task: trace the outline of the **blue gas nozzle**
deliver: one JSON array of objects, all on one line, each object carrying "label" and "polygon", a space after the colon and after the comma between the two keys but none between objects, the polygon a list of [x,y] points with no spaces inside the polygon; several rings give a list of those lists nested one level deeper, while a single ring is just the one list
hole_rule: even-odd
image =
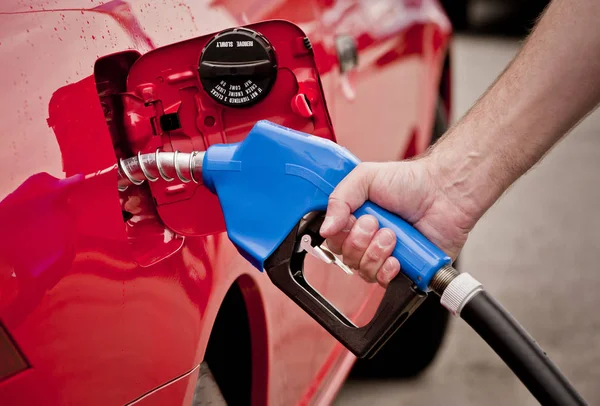
[{"label": "blue gas nozzle", "polygon": [[[245,140],[239,143],[214,145],[208,148],[203,160],[202,173],[204,184],[218,196],[225,218],[228,235],[241,254],[259,270],[263,270],[265,262],[306,214],[312,212],[322,212],[326,210],[329,196],[337,185],[359,163],[358,159],[347,150],[332,141],[289,129],[267,121],[258,121]],[[399,260],[402,272],[423,292],[427,292],[432,278],[438,270],[451,263],[450,257],[432,243],[411,225],[399,217],[370,202],[367,202],[354,213],[357,217],[366,214],[375,216],[382,227],[390,228],[396,234],[397,242],[392,255]]]}]

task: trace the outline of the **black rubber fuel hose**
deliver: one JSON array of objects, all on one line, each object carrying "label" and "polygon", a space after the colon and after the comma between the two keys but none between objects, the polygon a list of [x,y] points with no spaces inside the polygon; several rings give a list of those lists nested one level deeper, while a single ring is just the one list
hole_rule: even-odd
[{"label": "black rubber fuel hose", "polygon": [[460,315],[489,345],[511,369],[539,402],[543,405],[555,405],[566,406],[587,404],[533,339],[503,307],[484,291],[480,291],[469,301],[462,308]]}]

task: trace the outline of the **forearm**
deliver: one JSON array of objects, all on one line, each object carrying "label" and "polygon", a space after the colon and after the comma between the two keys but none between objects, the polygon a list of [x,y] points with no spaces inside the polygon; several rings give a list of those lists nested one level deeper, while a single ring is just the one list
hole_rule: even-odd
[{"label": "forearm", "polygon": [[538,161],[550,148],[600,101],[600,39],[597,17],[600,13],[600,2],[593,0],[555,0],[551,4],[519,54],[507,69],[465,116],[450,130],[430,153],[429,157],[438,169],[441,185],[452,199],[460,202],[464,210],[476,220],[481,216],[512,183]]}]

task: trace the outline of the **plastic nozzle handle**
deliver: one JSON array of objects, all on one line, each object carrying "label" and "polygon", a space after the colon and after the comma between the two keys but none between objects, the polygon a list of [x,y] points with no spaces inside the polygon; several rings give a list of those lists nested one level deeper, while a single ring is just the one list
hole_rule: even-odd
[{"label": "plastic nozzle handle", "polygon": [[372,215],[378,220],[380,227],[390,228],[396,236],[397,241],[392,255],[401,263],[401,272],[411,279],[420,290],[425,292],[428,291],[429,283],[437,271],[443,267],[451,263],[451,258],[411,225],[400,217],[390,212],[371,202],[367,202],[353,214],[357,217],[367,214]]}]

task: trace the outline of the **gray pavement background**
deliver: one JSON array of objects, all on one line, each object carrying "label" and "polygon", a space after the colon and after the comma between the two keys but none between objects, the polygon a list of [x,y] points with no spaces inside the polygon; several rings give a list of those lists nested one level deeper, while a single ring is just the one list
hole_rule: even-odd
[{"label": "gray pavement background", "polygon": [[[497,299],[523,324],[591,405],[600,404],[600,236],[600,110],[587,118],[536,167],[517,182],[483,218],[472,233],[461,257],[461,269],[476,276]],[[455,319],[441,351],[433,366],[416,379],[408,381],[348,381],[335,401],[335,406],[432,405],[534,405],[538,404],[499,359],[465,323]],[[454,44],[454,110],[456,118],[462,115],[503,69],[518,50],[519,41],[458,36]]]}]

